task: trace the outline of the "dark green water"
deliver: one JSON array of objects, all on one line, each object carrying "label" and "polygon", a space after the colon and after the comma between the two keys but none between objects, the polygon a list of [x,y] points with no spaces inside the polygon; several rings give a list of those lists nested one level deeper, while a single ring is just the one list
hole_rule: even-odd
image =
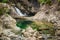
[{"label": "dark green water", "polygon": [[21,28],[24,29],[28,27],[28,25],[29,25],[34,22],[27,20],[21,20],[19,21],[18,21],[16,25]]},{"label": "dark green water", "polygon": [[22,29],[25,29],[30,26],[31,27],[34,29],[38,29],[39,25],[36,25],[33,21],[27,20],[21,20],[17,21],[17,24],[16,25]]}]

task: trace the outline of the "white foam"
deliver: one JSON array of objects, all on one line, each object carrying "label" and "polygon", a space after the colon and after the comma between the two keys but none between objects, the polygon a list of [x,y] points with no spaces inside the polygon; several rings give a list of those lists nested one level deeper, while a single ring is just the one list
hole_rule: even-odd
[{"label": "white foam", "polygon": [[18,15],[22,16],[26,16],[26,14],[24,14],[20,11],[22,10],[19,10],[16,6],[15,9],[18,14]]}]

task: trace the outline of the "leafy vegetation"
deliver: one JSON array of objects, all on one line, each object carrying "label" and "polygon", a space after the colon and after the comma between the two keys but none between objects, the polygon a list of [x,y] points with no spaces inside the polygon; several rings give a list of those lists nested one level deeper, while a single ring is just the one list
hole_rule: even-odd
[{"label": "leafy vegetation", "polygon": [[60,0],[38,0],[39,3],[44,4],[51,4],[52,1],[55,1],[60,2]]},{"label": "leafy vegetation", "polygon": [[7,0],[0,0],[0,2],[7,3],[9,1]]},{"label": "leafy vegetation", "polygon": [[57,0],[59,1],[60,1],[60,0]]},{"label": "leafy vegetation", "polygon": [[44,4],[51,4],[51,0],[38,0],[39,3]]},{"label": "leafy vegetation", "polygon": [[60,0],[57,1],[60,2]]}]

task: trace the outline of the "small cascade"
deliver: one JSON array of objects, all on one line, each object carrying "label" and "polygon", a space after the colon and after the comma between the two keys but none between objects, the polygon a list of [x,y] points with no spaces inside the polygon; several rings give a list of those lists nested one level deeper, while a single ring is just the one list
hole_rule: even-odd
[{"label": "small cascade", "polygon": [[19,16],[26,16],[26,13],[23,14],[21,11],[22,10],[19,10],[16,6],[15,9]]}]

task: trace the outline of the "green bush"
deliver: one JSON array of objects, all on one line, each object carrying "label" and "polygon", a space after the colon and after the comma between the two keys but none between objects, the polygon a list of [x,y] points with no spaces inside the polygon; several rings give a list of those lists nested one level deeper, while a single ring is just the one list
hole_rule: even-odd
[{"label": "green bush", "polygon": [[0,2],[7,3],[9,1],[7,0],[0,0]]},{"label": "green bush", "polygon": [[39,3],[44,4],[50,4],[51,2],[51,0],[38,0]]},{"label": "green bush", "polygon": [[60,0],[57,1],[60,2]]}]

